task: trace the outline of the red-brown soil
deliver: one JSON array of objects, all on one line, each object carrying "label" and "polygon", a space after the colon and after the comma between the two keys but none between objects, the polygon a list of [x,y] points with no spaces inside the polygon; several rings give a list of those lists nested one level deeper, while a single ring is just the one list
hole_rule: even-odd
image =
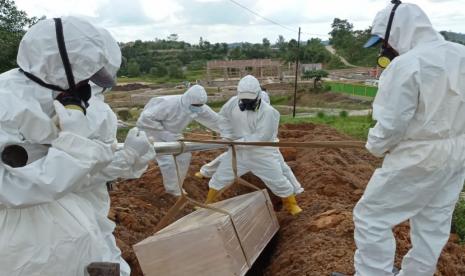
[{"label": "red-brown soil", "polygon": [[[381,160],[373,157],[365,149],[283,149],[283,154],[306,191],[297,198],[304,211],[298,217],[292,217],[282,210],[278,199],[273,198],[281,228],[272,246],[266,250],[267,258],[260,268],[254,270],[252,275],[282,276],[293,275],[321,276],[337,271],[353,275],[353,256],[355,248],[353,237],[352,209],[360,197],[375,168],[381,165]],[[131,247],[152,234],[156,225],[175,201],[173,197],[164,193],[160,172],[154,164],[141,179],[119,182],[115,190],[111,192],[112,208],[110,216],[117,224],[115,235],[124,257],[132,267],[132,276],[143,276]],[[352,139],[326,126],[307,124],[303,125],[286,125],[281,127],[280,132],[281,141],[344,140]],[[453,234],[440,259],[436,276],[446,276],[465,275],[465,247],[458,244],[457,237]],[[200,180],[192,176],[201,166],[222,152],[218,150],[210,152],[194,153],[189,174],[184,186],[191,197],[202,200],[206,197],[208,179]],[[400,265],[401,258],[410,247],[408,223],[396,227],[397,247],[396,265]],[[236,187],[225,195],[227,197],[248,190]],[[260,180],[248,175],[246,179],[259,185]],[[184,210],[183,215],[190,212],[194,209],[189,206]]]}]

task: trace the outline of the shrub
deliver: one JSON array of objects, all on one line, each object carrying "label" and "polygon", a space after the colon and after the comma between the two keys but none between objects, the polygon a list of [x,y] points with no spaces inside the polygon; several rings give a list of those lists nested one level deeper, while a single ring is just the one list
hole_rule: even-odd
[{"label": "shrub", "polygon": [[348,117],[348,112],[344,110],[340,112],[339,115],[340,117],[344,118]]},{"label": "shrub", "polygon": [[130,113],[129,110],[125,109],[117,111],[118,118],[124,121],[126,121],[132,118]]},{"label": "shrub", "polygon": [[452,223],[453,230],[459,237],[461,242],[465,242],[465,199],[461,198],[460,198],[456,205],[456,207],[454,211]]},{"label": "shrub", "polygon": [[151,68],[150,71],[150,75],[156,77],[162,77],[167,75],[167,73],[168,73],[166,68],[165,65],[158,65],[156,66]]},{"label": "shrub", "polygon": [[183,78],[184,76],[181,66],[178,66],[173,64],[168,67],[168,75],[170,78],[179,79]]},{"label": "shrub", "polygon": [[135,107],[133,108],[132,108],[129,110],[130,116],[132,119],[136,119],[139,118],[140,114],[142,111],[143,110]]},{"label": "shrub", "polygon": [[321,119],[325,117],[326,116],[324,112],[323,111],[319,111],[317,114],[317,117]]},{"label": "shrub", "polygon": [[117,141],[121,143],[123,143],[125,141],[127,134],[130,129],[129,127],[126,127],[122,128],[118,128],[117,131]]}]

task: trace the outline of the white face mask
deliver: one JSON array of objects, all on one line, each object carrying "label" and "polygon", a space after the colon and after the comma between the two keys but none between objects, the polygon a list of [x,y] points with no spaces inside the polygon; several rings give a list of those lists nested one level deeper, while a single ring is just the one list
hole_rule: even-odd
[{"label": "white face mask", "polygon": [[196,106],[190,105],[189,108],[190,111],[194,113],[200,113],[202,110],[202,106]]}]

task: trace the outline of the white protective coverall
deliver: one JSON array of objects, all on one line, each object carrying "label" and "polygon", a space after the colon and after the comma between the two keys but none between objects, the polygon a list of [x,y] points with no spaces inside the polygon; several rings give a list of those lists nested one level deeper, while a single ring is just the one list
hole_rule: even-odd
[{"label": "white protective coverall", "polygon": [[[219,115],[206,105],[207,99],[207,94],[204,88],[199,85],[193,85],[182,95],[164,96],[151,99],[142,112],[137,122],[137,127],[145,131],[149,137],[153,137],[155,141],[164,142],[176,141],[182,138],[182,131],[194,120],[214,131],[219,131]],[[177,196],[181,195],[176,174],[176,167],[174,161],[174,157],[170,155],[156,156],[157,162],[163,177],[163,181],[166,192]],[[184,153],[177,156],[177,160],[181,181],[185,180],[190,163],[191,157],[191,153]],[[191,104],[204,104],[201,108],[195,112],[191,110]]]},{"label": "white protective coverall", "polygon": [[[97,221],[102,235],[107,245],[107,249],[101,257],[99,261],[106,262],[119,262],[121,275],[130,276],[130,269],[128,265],[121,256],[121,252],[117,246],[113,234],[115,226],[114,222],[108,219],[108,215],[110,207],[110,198],[107,189],[106,183],[117,178],[139,178],[147,168],[147,163],[155,157],[153,146],[144,156],[139,156],[134,152],[123,150],[115,152],[112,162],[99,173],[93,176],[89,188],[78,192],[80,195],[91,203],[94,208]],[[90,138],[99,140],[110,145],[117,143],[116,137],[117,129],[117,118],[109,105],[104,102],[103,89],[93,84],[92,89],[92,97],[89,102],[89,107],[87,110],[87,115],[92,131]],[[106,68],[115,77],[121,63],[121,54],[120,49],[117,43],[107,31],[99,28],[106,44],[105,48],[108,52],[109,64]]]},{"label": "white protective coverall", "polygon": [[[278,141],[277,135],[278,131],[280,115],[271,105],[262,101],[257,111],[246,110],[241,112],[238,105],[238,97],[234,96],[223,106],[220,112],[220,128],[222,137],[238,141],[251,142],[273,142]],[[278,148],[270,147],[259,147],[245,146],[236,148],[238,176],[241,176],[248,172],[251,172],[260,178],[275,195],[284,198],[294,194],[294,187],[284,175],[281,164],[282,160],[282,156]],[[230,184],[234,181],[234,176],[232,168],[232,153],[231,148],[222,159],[216,172],[211,179],[209,183],[210,188],[218,191]],[[240,86],[254,86],[249,82],[256,82],[255,78],[247,76],[238,84],[238,91],[244,90]],[[259,91],[256,96],[261,97]]]},{"label": "white protective coverall", "polygon": [[[430,276],[435,273],[438,258],[449,237],[452,213],[465,179],[465,47],[454,43],[446,42],[439,33],[434,30],[426,14],[415,4],[400,4],[394,18],[389,43],[399,54],[381,75],[378,92],[373,105],[373,116],[377,123],[369,132],[366,148],[376,156],[385,156],[382,167],[376,170],[368,184],[364,194],[354,209],[355,237],[357,248],[355,255],[356,276],[384,275],[392,275],[396,244],[391,229],[402,221],[410,220],[412,248],[403,259],[400,275]],[[384,38],[388,19],[392,6],[390,6],[378,13],[374,21],[372,33]]]},{"label": "white protective coverall", "polygon": [[[0,275],[63,275],[82,276],[90,263],[103,260],[108,254],[108,245],[97,223],[94,208],[90,202],[82,197],[82,191],[90,189],[94,182],[93,178],[113,161],[114,155],[110,145],[69,131],[59,131],[53,119],[54,114],[53,101],[55,92],[41,86],[29,79],[16,68],[0,75],[0,152],[8,145],[20,144],[28,150],[29,157],[27,166],[14,168],[0,161]],[[57,44],[54,20],[42,20],[30,29],[25,35],[20,45],[17,62],[20,67],[46,82],[66,88],[68,84]],[[62,19],[66,47],[76,83],[88,79],[101,69],[109,65],[105,42],[99,30],[87,22],[73,17],[66,17]]]},{"label": "white protective coverall", "polygon": [[[141,157],[133,152],[122,150],[116,152],[111,163],[101,171],[91,178],[91,184],[88,189],[80,190],[78,194],[90,202],[94,208],[97,221],[103,238],[107,244],[107,249],[101,257],[99,261],[106,262],[120,262],[120,267],[121,275],[130,276],[130,269],[127,263],[121,257],[121,252],[117,246],[113,234],[115,223],[108,218],[110,206],[110,198],[107,189],[106,183],[117,178],[139,178],[146,170],[148,166],[148,162],[154,158],[155,154],[152,146],[149,151]],[[92,133],[90,137],[111,145],[117,142],[116,135],[117,117],[108,105],[103,102],[102,88],[98,87],[93,87],[93,96],[90,100],[87,115],[91,124]]]},{"label": "white protective coverall", "polygon": [[[285,177],[290,181],[294,188],[294,194],[301,194],[304,190],[300,183],[295,176],[291,168],[287,165],[281,153],[280,158],[280,163]],[[208,178],[212,177],[218,168],[223,158],[228,154],[225,152],[220,155],[210,162],[202,166],[200,170],[201,175]],[[269,96],[266,91],[261,91],[261,101],[270,104],[270,100]]]}]

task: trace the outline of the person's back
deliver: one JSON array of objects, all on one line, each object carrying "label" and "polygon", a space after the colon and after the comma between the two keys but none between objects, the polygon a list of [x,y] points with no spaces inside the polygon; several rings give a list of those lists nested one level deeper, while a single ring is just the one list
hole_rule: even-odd
[{"label": "person's back", "polygon": [[382,40],[382,51],[377,63],[381,66],[387,66],[380,79],[378,92],[373,104],[373,118],[378,122],[369,131],[366,147],[373,155],[384,158],[383,165],[374,172],[363,195],[354,209],[354,237],[357,248],[354,259],[356,276],[375,275],[393,275],[395,244],[392,227],[408,220],[410,224],[412,247],[403,259],[399,276],[414,275],[434,275],[442,249],[449,237],[452,214],[465,180],[465,93],[465,47],[446,41],[432,26],[426,14],[416,5],[394,1],[377,14],[373,23],[372,36],[365,46],[370,47]]},{"label": "person's back", "polygon": [[181,107],[181,95],[171,95],[169,96],[164,96],[158,97],[151,99],[142,112],[137,122],[137,126],[148,129],[161,130],[160,128],[156,128],[153,123],[153,119],[162,122],[163,129],[175,133],[179,133],[188,125],[191,120],[188,113],[183,111]]},{"label": "person's back", "polygon": [[[161,142],[169,142],[176,141],[183,137],[182,131],[194,120],[207,127],[215,131],[219,129],[218,125],[219,117],[211,108],[206,105],[208,96],[204,88],[199,85],[193,85],[183,95],[164,96],[151,99],[142,112],[137,122],[137,126],[143,130],[156,141]],[[191,153],[183,153],[176,156],[176,163],[172,155],[157,156],[156,159],[163,177],[163,182],[166,192],[176,196],[181,196],[181,190],[178,183],[179,179],[183,182],[188,170],[191,158]],[[180,177],[178,178],[177,171],[179,171]]]},{"label": "person's back", "polygon": [[[418,71],[418,83],[419,87],[418,108],[412,119],[411,126],[406,133],[405,139],[409,140],[422,139],[431,140],[449,138],[465,134],[465,46],[450,42],[439,40],[420,45],[403,56],[399,57],[399,62],[411,63],[412,60],[417,60],[416,67]],[[427,67],[427,71],[422,69]]]},{"label": "person's back", "polygon": [[218,115],[206,105],[207,99],[207,95],[203,87],[198,85],[194,85],[181,95],[174,95],[158,97],[151,99],[144,108],[137,122],[137,126],[148,131],[155,139],[163,141],[173,141],[182,137],[182,131],[194,120],[198,121],[213,130],[217,130],[217,125]]},{"label": "person's back", "polygon": [[[378,122],[377,126],[370,132],[367,147],[380,155],[390,150],[401,141],[414,140],[435,140],[454,137],[465,133],[465,123],[462,119],[465,115],[465,83],[464,79],[465,65],[465,47],[454,43],[448,42],[433,28],[426,14],[414,4],[401,4],[398,8],[393,21],[389,43],[399,54],[382,74],[380,79],[378,92],[373,104],[373,116]],[[383,37],[392,5],[388,6],[384,11],[378,14],[374,21],[372,33]]]},{"label": "person's back", "polygon": [[[113,155],[110,145],[88,138],[88,119],[83,115],[88,103],[88,81],[108,66],[108,56],[98,29],[86,21],[71,16],[62,19],[42,20],[30,29],[22,39],[18,53],[18,64],[23,71],[15,69],[0,75],[0,150],[5,153],[10,145],[24,148],[28,155],[22,164],[12,164],[3,154],[0,163],[0,218],[3,222],[0,231],[0,275],[84,275],[86,266],[93,262],[103,260],[107,248],[94,217],[94,207],[77,192],[88,187],[91,176],[112,161]],[[66,54],[58,50],[66,44]],[[68,58],[67,66],[63,58],[65,54]],[[58,117],[58,128],[53,117]],[[63,34],[64,38],[60,39],[58,34]],[[69,69],[66,75],[64,68]]]}]

